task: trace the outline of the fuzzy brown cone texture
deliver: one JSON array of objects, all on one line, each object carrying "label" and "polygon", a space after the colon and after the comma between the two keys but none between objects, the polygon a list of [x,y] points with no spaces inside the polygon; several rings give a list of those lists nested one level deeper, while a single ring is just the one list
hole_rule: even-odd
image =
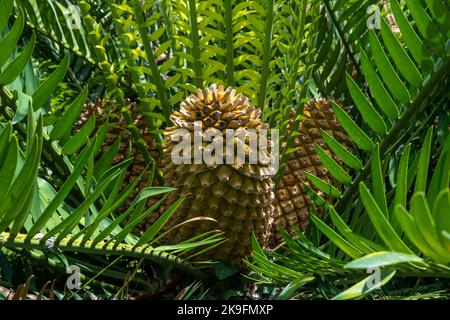
[{"label": "fuzzy brown cone texture", "polygon": [[[252,129],[256,131],[268,128],[267,124],[261,123],[260,110],[251,105],[247,98],[230,87],[225,89],[221,86],[212,85],[202,90],[197,90],[197,94],[189,96],[180,106],[180,111],[172,114],[171,119],[174,125],[165,131],[166,141],[164,152],[163,169],[166,185],[178,188],[176,192],[170,193],[167,206],[184,196],[185,200],[168,223],[167,230],[183,222],[200,217],[207,217],[215,220],[201,220],[185,224],[170,233],[166,241],[173,243],[178,243],[200,234],[214,230],[222,231],[227,242],[201,255],[201,259],[207,258],[224,261],[242,268],[242,259],[251,253],[251,237],[253,232],[263,247],[268,244],[271,233],[274,194],[272,177],[274,173],[270,165],[258,162],[254,164],[240,164],[236,163],[232,164],[217,164],[174,164],[171,154],[174,147],[178,142],[173,142],[172,138],[177,135],[176,130],[182,128],[187,129],[194,144],[194,122],[201,121],[203,136],[212,128],[219,130],[226,141],[225,129],[241,130]],[[246,154],[250,149],[250,144],[245,140]],[[233,141],[236,151],[238,141]],[[211,142],[204,142],[204,148]]]},{"label": "fuzzy brown cone texture", "polygon": [[[338,141],[347,146],[351,146],[351,141],[347,136],[335,117],[329,100],[323,99],[309,101],[305,106],[303,112],[303,117],[298,129],[299,135],[296,136],[292,146],[290,146],[296,150],[289,155],[289,159],[281,180],[275,193],[274,232],[294,226],[300,227],[304,231],[309,224],[309,215],[312,209],[312,202],[302,185],[303,182],[315,190],[305,176],[305,172],[309,172],[327,182],[332,183],[332,177],[328,171],[321,163],[315,149],[317,144],[328,152],[330,150],[323,140],[321,133],[322,130],[328,133]],[[291,109],[291,118],[288,124],[286,132],[286,136],[288,136],[295,117],[295,111]],[[330,151],[335,161],[340,162]]]}]

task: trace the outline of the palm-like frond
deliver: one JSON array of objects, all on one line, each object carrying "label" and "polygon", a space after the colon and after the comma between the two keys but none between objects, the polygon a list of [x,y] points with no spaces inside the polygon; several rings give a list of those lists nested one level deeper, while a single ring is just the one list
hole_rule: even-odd
[{"label": "palm-like frond", "polygon": [[[361,68],[367,87],[358,85],[350,74],[345,76],[346,87],[362,120],[357,121],[335,102],[333,108],[337,118],[359,149],[358,153],[347,149],[323,131],[322,134],[325,142],[347,167],[345,168],[334,161],[329,154],[318,146],[316,150],[321,161],[339,184],[337,188],[310,174],[306,175],[313,185],[325,194],[338,199],[334,202],[327,202],[310,188],[304,185],[317,205],[324,207],[328,214],[331,224],[312,216],[315,227],[310,230],[310,235],[317,231],[331,241],[320,247],[316,236],[309,239],[297,231],[295,239],[285,233],[286,245],[292,256],[287,257],[274,252],[275,265],[255,244],[255,263],[250,267],[261,276],[260,281],[274,280],[284,282],[303,277],[305,272],[331,276],[335,274],[348,275],[356,271],[362,274],[369,268],[382,268],[381,285],[386,283],[395,275],[413,275],[448,276],[448,253],[447,241],[448,226],[441,222],[444,214],[448,221],[448,199],[449,177],[448,158],[448,137],[428,187],[428,167],[430,160],[430,151],[433,134],[431,128],[426,137],[421,153],[411,161],[409,155],[411,136],[417,136],[415,124],[419,120],[425,127],[432,117],[421,118],[422,113],[433,115],[447,104],[441,81],[448,78],[450,58],[443,39],[448,38],[448,25],[444,26],[443,21],[449,21],[448,12],[440,1],[430,1],[425,8],[420,4],[407,1],[404,7],[396,1],[390,1],[392,11],[401,32],[402,38],[395,35],[385,19],[381,16],[381,30],[368,30],[364,46],[360,44],[359,59]],[[336,298],[352,298],[366,294],[375,288],[368,286],[374,279],[373,274]],[[402,151],[392,190],[388,191],[385,184],[385,175],[388,161],[392,161],[396,150]],[[410,210],[406,209],[408,192],[415,194],[410,198]],[[415,26],[408,19],[410,15],[416,20]],[[416,182],[414,190],[410,191],[414,178]]]},{"label": "palm-like frond", "polygon": [[[69,59],[65,57],[57,68],[36,88],[31,85],[36,82],[30,61],[36,39],[34,33],[19,54],[14,52],[15,45],[20,41],[24,19],[23,13],[20,9],[12,29],[0,40],[6,52],[1,61],[0,88],[2,95],[2,116],[8,120],[0,129],[0,175],[1,179],[0,202],[0,246],[11,249],[24,248],[54,252],[61,251],[143,258],[156,262],[172,265],[201,278],[207,277],[181,256],[188,257],[193,249],[217,243],[220,239],[217,234],[210,234],[179,245],[162,247],[157,245],[158,233],[183,199],[175,203],[140,237],[133,233],[136,224],[155,212],[161,201],[145,211],[143,205],[149,197],[166,194],[174,189],[166,187],[149,187],[142,190],[125,213],[116,218],[111,214],[123,205],[142,177],[143,171],[140,177],[127,186],[122,186],[125,173],[130,161],[125,161],[113,167],[106,166],[104,161],[95,162],[94,159],[105,139],[108,122],[93,136],[95,118],[91,118],[76,134],[72,134],[72,125],[79,116],[87,96],[87,89],[83,91],[62,114],[57,121],[44,123],[47,113],[44,107],[55,89],[67,71]],[[65,179],[56,191],[51,182],[41,178],[42,160],[46,160],[50,169],[61,170]],[[104,156],[112,159],[116,154],[111,152]],[[76,199],[68,198],[69,194],[75,195]],[[6,14],[3,19],[9,19]]]},{"label": "palm-like frond", "polygon": [[[327,207],[332,226],[325,223],[313,214],[311,219],[323,235],[329,239],[333,245],[325,244],[319,247],[298,230],[294,238],[287,233],[283,233],[290,256],[286,256],[275,252],[268,257],[254,241],[254,262],[249,265],[259,276],[254,279],[261,282],[274,281],[281,283],[288,283],[312,276],[333,278],[363,276],[368,271],[380,270],[380,287],[395,276],[450,277],[450,253],[448,245],[448,214],[450,209],[449,186],[450,173],[449,169],[450,137],[442,148],[435,170],[428,173],[428,165],[432,135],[430,128],[418,160],[419,165],[409,164],[411,145],[407,146],[401,158],[397,174],[398,183],[395,194],[388,197],[394,199],[389,207],[386,199],[380,200],[385,189],[384,182],[376,189],[371,190],[361,181],[360,188],[362,203],[369,217],[369,221],[373,227],[374,233],[365,230],[354,224],[355,218],[349,219],[338,214],[333,206],[326,204],[322,199],[321,204]],[[369,293],[379,287],[369,285],[375,281],[373,274],[335,298],[355,298]],[[379,150],[375,150],[372,177],[381,181],[382,169],[379,160]],[[356,207],[349,213],[359,219],[365,214]],[[422,182],[427,175],[431,175],[431,183],[426,189]],[[413,187],[412,182],[415,176],[416,182]]]},{"label": "palm-like frond", "polygon": [[345,73],[360,75],[361,73],[358,54],[360,47],[365,47],[366,40],[364,36],[368,32],[367,23],[371,12],[367,9],[377,5],[378,1],[368,0],[370,1],[324,1],[321,10],[321,21],[318,39],[318,45],[317,54],[315,58],[316,66],[313,76],[316,85],[322,95],[338,97],[348,92],[345,83]]},{"label": "palm-like frond", "polygon": [[[400,276],[415,275],[448,276],[448,226],[445,214],[448,196],[448,145],[432,144],[433,132],[424,133],[438,114],[444,114],[448,108],[448,92],[450,16],[448,4],[438,0],[392,0],[381,9],[380,29],[367,29],[368,7],[381,1],[295,0],[121,1],[117,3],[81,0],[73,1],[75,8],[65,1],[1,0],[0,25],[0,118],[0,245],[13,252],[28,247],[32,253],[61,251],[143,258],[181,268],[200,278],[205,277],[188,258],[220,243],[219,234],[207,234],[176,246],[158,247],[159,232],[182,198],[140,237],[133,233],[134,225],[157,210],[159,202],[147,210],[142,208],[149,197],[166,195],[172,188],[151,188],[151,180],[127,210],[117,218],[113,213],[124,204],[139,180],[127,186],[122,185],[130,160],[111,167],[119,141],[99,161],[95,161],[109,129],[107,121],[98,131],[93,117],[76,133],[71,130],[87,98],[101,96],[116,100],[130,132],[155,179],[164,180],[123,101],[128,98],[137,101],[162,154],[161,129],[170,124],[169,116],[186,96],[197,88],[213,83],[230,85],[250,97],[251,102],[262,109],[264,119],[279,130],[285,142],[278,179],[291,152],[304,102],[319,95],[333,97],[349,107],[333,104],[336,116],[355,144],[350,150],[322,131],[324,142],[342,160],[342,164],[335,162],[328,152],[317,146],[317,154],[334,179],[334,184],[328,183],[311,174],[306,175],[314,187],[330,198],[325,199],[306,186],[311,198],[328,213],[323,220],[312,214],[313,225],[306,235],[298,231],[294,238],[285,233],[285,250],[267,254],[254,242],[255,256],[250,277],[260,282],[289,284],[277,298],[288,298],[314,282],[323,297],[350,298],[375,293],[368,286],[375,278],[371,275],[340,295],[339,291],[363,277],[368,266],[381,268],[381,283],[388,286]],[[297,114],[289,137],[284,131],[292,106]],[[447,123],[439,124],[437,141],[447,142]],[[59,65],[48,73],[35,65],[44,61]],[[318,279],[323,276],[338,284],[323,290]],[[54,104],[59,86],[71,87],[57,99],[74,101]],[[410,151],[423,139],[422,152],[417,156]],[[439,160],[431,154],[430,149],[440,154]],[[429,162],[436,168],[427,171]]]}]

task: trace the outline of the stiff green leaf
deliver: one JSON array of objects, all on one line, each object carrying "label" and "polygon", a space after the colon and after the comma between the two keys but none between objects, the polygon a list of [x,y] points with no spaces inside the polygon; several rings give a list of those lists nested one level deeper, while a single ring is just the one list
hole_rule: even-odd
[{"label": "stiff green leaf", "polygon": [[343,268],[352,269],[371,269],[400,264],[405,263],[422,263],[423,259],[415,255],[395,252],[380,251],[382,252],[375,252],[358,259],[352,261],[346,264]]},{"label": "stiff green leaf", "polygon": [[71,104],[68,109],[58,121],[55,125],[53,129],[50,134],[50,140],[54,141],[60,139],[70,133],[72,129],[73,125],[78,118],[83,108],[83,106],[87,96],[87,87],[82,92]]},{"label": "stiff green leaf", "polygon": [[29,108],[31,107],[32,101],[32,97],[22,92],[18,92],[18,99],[16,103],[17,108],[12,121],[13,125],[18,123],[28,115]]},{"label": "stiff green leaf", "polygon": [[370,139],[356,124],[344,110],[338,105],[333,101],[332,104],[333,109],[339,122],[354,142],[362,149],[366,151],[372,151],[374,146],[373,142]]},{"label": "stiff green leaf", "polygon": [[390,27],[384,18],[381,18],[381,34],[387,49],[391,55],[392,58],[396,66],[405,79],[415,87],[421,87],[423,80],[421,75],[417,68],[402,47],[398,39],[394,35]]},{"label": "stiff green leaf", "polygon": [[97,154],[101,149],[103,145],[109,129],[109,123],[107,120],[98,130],[95,135],[96,136],[94,149],[93,150],[93,155],[96,156]]},{"label": "stiff green leaf", "polygon": [[[27,141],[33,141],[35,135],[37,131],[35,130],[37,129],[36,124],[37,124],[35,118],[34,114],[32,110],[32,106],[28,104],[27,121],[27,126],[26,131]],[[28,156],[32,148],[33,144],[31,143],[27,143],[26,152],[26,156]],[[39,134],[41,134],[40,131]]]},{"label": "stiff green leaf", "polygon": [[286,300],[290,299],[293,295],[297,294],[299,288],[303,287],[306,284],[311,282],[316,279],[315,278],[314,276],[310,275],[305,275],[288,284],[280,293],[276,298],[276,300]]},{"label": "stiff green leaf", "polygon": [[3,163],[0,167],[0,204],[7,193],[15,174],[18,159],[19,155],[19,149],[17,137],[13,135],[8,143],[8,147],[6,155]]},{"label": "stiff green leaf", "polygon": [[378,133],[383,135],[387,133],[387,128],[385,123],[379,114],[372,105],[368,99],[354,81],[350,75],[346,74],[346,80],[347,86],[355,104],[362,116],[364,120],[368,125],[371,129]]},{"label": "stiff green leaf", "polygon": [[32,95],[33,101],[33,110],[36,111],[43,106],[50,97],[53,92],[59,84],[67,71],[69,63],[69,59],[67,55],[53,73],[40,85]]},{"label": "stiff green leaf", "polygon": [[399,115],[399,110],[397,106],[394,102],[389,94],[384,87],[374,68],[372,66],[364,51],[361,49],[361,66],[371,93],[381,110],[388,116],[392,119],[398,119]]},{"label": "stiff green leaf", "polygon": [[[6,36],[0,41],[0,68],[4,65],[13,52],[16,50],[18,41],[22,33],[24,25],[24,15],[22,10],[20,10],[17,18],[15,21],[13,26]],[[0,34],[3,29],[4,28],[0,29]]]},{"label": "stiff green leaf", "polygon": [[126,225],[123,229],[123,230],[113,237],[112,236],[110,241],[113,240],[117,243],[121,242],[132,232],[135,227],[139,222],[143,221],[157,209],[163,201],[163,199],[161,199],[140,215],[136,217],[131,219]]},{"label": "stiff green leaf", "polygon": [[332,206],[329,206],[329,214],[334,225],[339,233],[346,239],[356,248],[365,254],[372,253],[374,250],[368,241],[364,241],[359,236],[354,233]]},{"label": "stiff green leaf", "polygon": [[[264,253],[259,244],[257,239],[252,237],[252,247],[253,251],[252,256],[255,262],[260,268],[257,267],[258,270],[263,270],[266,272],[275,276],[278,274],[285,274],[291,277],[296,278],[300,277],[302,274],[299,272],[283,266],[278,264],[275,264],[271,261],[268,258]],[[252,267],[256,267],[255,264],[251,264],[244,260],[248,265],[252,265]],[[286,233],[282,233],[284,237]]]},{"label": "stiff green leaf", "polygon": [[24,224],[29,215],[32,204],[34,197],[35,192],[39,192],[36,180],[30,186],[29,190],[24,193],[23,196],[22,206],[17,208],[17,212],[14,218],[13,224],[11,228],[10,235],[11,237],[15,237],[21,231]]},{"label": "stiff green leaf", "polygon": [[8,22],[8,20],[12,12],[13,7],[14,3],[14,0],[2,0],[0,3],[2,11],[1,9],[0,12],[0,33],[3,31],[6,26]]},{"label": "stiff green leaf", "polygon": [[110,168],[113,161],[116,156],[118,151],[120,147],[120,137],[119,137],[102,157],[99,159],[95,165],[94,170],[94,177],[98,179],[101,176]]},{"label": "stiff green leaf", "polygon": [[373,30],[369,30],[369,36],[370,46],[375,63],[386,85],[394,96],[402,102],[407,103],[411,101],[410,95],[406,87],[400,79],[389,60],[377,36]]},{"label": "stiff green leaf", "polygon": [[0,170],[1,170],[4,160],[6,157],[8,148],[9,148],[10,139],[12,131],[12,127],[10,122],[9,121],[0,133]]},{"label": "stiff green leaf", "polygon": [[334,161],[328,153],[317,144],[316,145],[316,152],[319,157],[321,162],[327,169],[332,175],[335,178],[339,181],[345,184],[350,184],[352,181],[351,177],[348,174],[345,170]]},{"label": "stiff green leaf", "polygon": [[439,192],[450,185],[450,135],[448,135],[444,146],[439,157],[438,163],[435,167],[433,175],[430,182],[427,194],[427,198],[429,199],[430,203],[433,203],[435,199]]},{"label": "stiff green leaf", "polygon": [[302,181],[302,185],[306,192],[308,196],[313,202],[315,204],[320,207],[325,207],[327,204],[327,202],[315,191],[307,184],[303,182]]},{"label": "stiff green leaf", "polygon": [[433,217],[435,221],[437,230],[440,235],[442,231],[450,232],[450,189],[446,189],[441,191],[437,197],[435,202],[433,206]]},{"label": "stiff green leaf", "polygon": [[267,259],[267,258],[261,246],[260,245],[256,236],[253,232],[252,234],[251,240],[252,248],[253,253],[263,257]]},{"label": "stiff green leaf", "polygon": [[376,270],[374,273],[338,295],[332,298],[334,300],[345,300],[358,298],[363,296],[375,290],[379,289],[393,278],[396,272],[397,271],[389,271],[381,270],[380,278],[378,280]]},{"label": "stiff green leaf", "polygon": [[[105,228],[96,236],[92,242],[92,245],[95,245],[101,241],[103,241],[102,245],[105,247],[107,246],[114,241],[115,237],[111,237],[112,232],[127,218],[128,218],[133,211],[131,207],[129,209],[116,218],[115,217],[114,221]],[[72,239],[76,238],[81,232],[77,233]],[[94,230],[92,229],[90,230],[89,231],[89,236],[91,236],[91,232]],[[98,224],[94,224],[95,228],[96,228]],[[86,238],[87,240],[86,235],[83,240],[83,242]],[[106,241],[106,240],[109,236],[109,240]],[[90,227],[91,225],[87,226]],[[129,233],[128,231],[127,234]]]},{"label": "stiff green leaf", "polygon": [[324,140],[324,141],[333,152],[348,166],[356,170],[360,170],[362,168],[362,164],[360,160],[349,151],[332,137],[332,136],[325,131],[321,129],[321,134]]},{"label": "stiff green leaf", "polygon": [[[34,187],[36,172],[38,166],[42,143],[41,133],[37,133],[32,142],[32,148],[26,158],[23,166],[13,183],[9,191],[0,203],[0,231],[3,231],[13,220],[24,206],[31,189]],[[18,199],[20,199],[18,203]]]},{"label": "stiff green leaf", "polygon": [[411,213],[415,220],[418,226],[419,230],[426,241],[433,249],[436,252],[444,259],[448,262],[450,262],[450,252],[447,252],[443,247],[438,235],[438,231],[434,220],[431,213],[428,203],[423,192],[419,192],[414,194],[411,200]]},{"label": "stiff green leaf", "polygon": [[432,60],[428,57],[428,53],[422,41],[416,33],[404,14],[399,5],[397,0],[390,0],[391,8],[395,18],[395,20],[401,31],[402,37],[415,60],[419,65],[428,69],[432,67]]},{"label": "stiff green leaf", "polygon": [[408,144],[403,151],[400,160],[397,173],[397,181],[395,197],[394,207],[397,207],[397,205],[401,205],[406,208],[407,195],[408,191],[408,171],[409,157],[411,146],[412,145]]},{"label": "stiff green leaf", "polygon": [[85,201],[76,209],[71,213],[69,217],[64,220],[59,224],[47,232],[44,236],[41,241],[45,241],[51,237],[59,233],[56,242],[58,242],[72,231],[89,208],[101,195],[107,186],[115,179],[120,175],[121,171],[118,170],[98,185]]},{"label": "stiff green leaf", "polygon": [[164,194],[175,191],[177,189],[170,187],[148,187],[141,190],[141,191],[135,199],[134,198],[130,206],[133,206],[137,204],[137,203],[146,199],[149,197],[153,197],[159,195]]},{"label": "stiff green leaf", "polygon": [[450,13],[448,7],[445,6],[444,1],[438,0],[425,0],[426,4],[432,15],[433,21],[435,21],[439,28],[444,39],[446,38],[449,39],[450,37]]},{"label": "stiff green leaf", "polygon": [[[118,192],[121,188],[126,174],[126,170],[122,170],[121,174],[116,181],[112,189],[109,193],[108,197],[101,210],[95,217],[94,221],[89,223],[86,227],[82,228],[79,232],[72,236],[69,243],[71,243],[78,239],[82,234],[83,236],[82,243],[84,243],[91,238],[92,234],[96,231],[101,222],[105,219],[116,209],[120,207],[128,197],[130,193],[131,188],[135,189],[135,187],[140,181],[140,179],[135,179],[131,185],[126,188],[125,192],[122,193],[118,200],[117,199]],[[114,222],[109,225],[111,226]]]},{"label": "stiff green leaf", "polygon": [[377,144],[374,151],[372,155],[371,163],[372,181],[372,188],[375,200],[385,216],[387,217],[388,211],[387,206],[385,186],[380,156],[380,151],[379,144]]},{"label": "stiff green leaf", "polygon": [[305,172],[305,176],[315,187],[321,191],[326,195],[333,197],[340,197],[341,194],[338,189],[323,180],[308,172]]},{"label": "stiff green leaf", "polygon": [[361,199],[372,223],[380,237],[389,248],[394,251],[407,253],[409,254],[413,254],[409,248],[408,248],[395,231],[380,208],[370,192],[364,183],[365,182],[361,182],[359,187]]},{"label": "stiff green leaf", "polygon": [[[37,120],[36,133],[36,138],[33,144],[37,145],[36,155],[32,164],[33,166],[31,174],[30,172],[29,184],[24,186],[24,187],[19,198],[22,200],[22,204],[16,204],[15,207],[16,212],[15,215],[13,225],[10,232],[11,236],[17,235],[21,230],[25,221],[29,214],[33,199],[34,195],[34,192],[38,190],[38,187],[36,182],[38,171],[40,155],[41,155],[43,141],[43,137],[42,133],[43,129],[43,119],[41,114]],[[33,148],[32,147],[28,153],[27,152],[27,157],[34,157]],[[34,118],[29,115],[29,122],[33,121],[34,124]],[[31,108],[30,106],[29,114],[32,114]]]},{"label": "stiff green leaf", "polygon": [[0,75],[0,85],[4,86],[14,81],[22,72],[26,66],[29,60],[34,49],[36,38],[34,32],[30,40],[24,49],[5,69]]},{"label": "stiff green leaf", "polygon": [[70,192],[84,169],[87,161],[92,151],[93,146],[91,143],[77,159],[74,165],[74,169],[72,173],[62,186],[59,191],[45,209],[40,216],[34,223],[32,227],[29,231],[26,238],[30,239],[41,230],[59,207],[63,202]]},{"label": "stiff green leaf", "polygon": [[[111,206],[101,211],[92,223],[75,235],[73,239],[84,233],[83,242],[88,240],[97,228],[101,221],[104,219],[122,204],[136,188],[136,187],[141,180],[143,174],[142,174],[132,182],[121,195],[119,199]],[[95,244],[103,240],[110,235],[111,231],[115,229],[117,225],[119,225],[122,220],[122,216],[127,217],[133,213],[133,208],[140,203],[146,204],[145,200],[152,196],[158,195],[167,192],[163,188],[159,190],[152,190],[152,192],[146,192],[149,189],[153,189],[153,187],[142,189],[138,196],[140,200],[136,201],[133,201],[129,206],[126,212],[123,214],[95,237],[93,243]],[[159,207],[162,201],[162,199],[150,207],[145,213],[140,216],[141,221]],[[108,202],[112,201],[114,200],[108,197]],[[144,197],[140,194],[145,193]],[[119,187],[118,183],[120,178],[116,183]],[[111,238],[112,241],[115,238]],[[166,188],[172,190],[171,188]]]},{"label": "stiff green leaf", "polygon": [[323,234],[336,244],[339,248],[351,257],[355,259],[360,257],[364,254],[356,248],[346,240],[328,226],[322,221],[318,218],[312,212],[310,217],[312,222],[323,232]]},{"label": "stiff green leaf", "polygon": [[395,209],[396,218],[397,218],[409,240],[422,252],[427,256],[439,262],[443,261],[442,259],[427,242],[423,237],[414,218],[410,215],[402,205],[398,205]]},{"label": "stiff green leaf", "polygon": [[[215,245],[211,246],[209,249],[217,247],[219,245],[225,243],[222,241],[221,234],[217,234],[210,236],[214,231],[210,231],[186,241],[179,244],[159,246],[153,249],[158,252],[163,251],[172,251],[175,255],[175,253],[186,252],[190,250],[198,248],[202,246],[213,244],[215,243]],[[198,250],[195,254],[187,258],[189,258],[197,255],[197,252],[201,253],[207,251],[207,249],[202,250]],[[198,240],[202,238],[206,239]]]},{"label": "stiff green leaf", "polygon": [[156,222],[152,224],[150,228],[143,234],[141,238],[137,243],[136,245],[140,245],[148,243],[149,241],[153,239],[156,235],[162,228],[170,218],[176,210],[183,202],[186,198],[180,198],[174,203],[161,215]]},{"label": "stiff green leaf", "polygon": [[445,6],[444,1],[440,0],[425,0],[426,4],[432,15],[432,18],[436,21],[439,26],[441,30],[442,36],[445,38],[450,38],[450,13],[448,7]]},{"label": "stiff green leaf", "polygon": [[62,149],[63,153],[67,155],[70,155],[78,151],[83,145],[89,141],[89,137],[90,135],[93,131],[95,127],[95,117],[91,117],[85,125],[72,137],[65,143]]},{"label": "stiff green leaf", "polygon": [[430,127],[425,138],[420,154],[418,166],[417,173],[415,188],[415,192],[421,192],[419,191],[425,192],[428,179],[428,174],[431,146],[433,131],[433,127]]},{"label": "stiff green leaf", "polygon": [[416,24],[418,30],[431,46],[434,51],[438,54],[441,54],[444,47],[445,42],[441,39],[440,34],[437,28],[428,15],[425,9],[419,1],[415,0],[406,0],[406,4]]},{"label": "stiff green leaf", "polygon": [[441,235],[441,240],[445,248],[450,252],[450,232],[445,231],[441,231],[440,237]]}]

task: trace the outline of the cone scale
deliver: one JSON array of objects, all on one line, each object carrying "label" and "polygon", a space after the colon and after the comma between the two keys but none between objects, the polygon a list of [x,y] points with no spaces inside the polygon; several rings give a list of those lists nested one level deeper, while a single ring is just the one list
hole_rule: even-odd
[{"label": "cone scale", "polygon": [[[274,216],[274,234],[279,230],[285,229],[291,226],[296,226],[305,231],[309,223],[309,215],[312,209],[312,202],[303,187],[302,183],[306,184],[316,191],[316,190],[305,176],[306,171],[327,182],[331,183],[333,179],[331,175],[328,171],[321,163],[315,149],[317,145],[328,151],[330,150],[323,140],[321,133],[322,129],[344,145],[350,146],[351,142],[338,122],[331,107],[330,101],[323,99],[309,101],[305,106],[303,112],[303,118],[300,123],[298,130],[298,134],[295,138],[292,147],[295,151],[290,154],[285,170],[276,191],[274,205],[275,209]],[[295,116],[295,111],[291,110],[290,119],[286,131],[286,136],[288,136],[292,126]],[[340,162],[333,154],[335,161]]]}]

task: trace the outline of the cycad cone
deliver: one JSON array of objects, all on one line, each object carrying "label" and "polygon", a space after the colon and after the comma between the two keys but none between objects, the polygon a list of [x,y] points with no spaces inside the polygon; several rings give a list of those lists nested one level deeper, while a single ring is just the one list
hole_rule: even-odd
[{"label": "cycad cone", "polygon": [[[166,141],[165,160],[161,163],[154,141],[142,116],[137,112],[136,104],[129,101],[125,101],[132,114],[134,123],[138,129],[142,138],[146,141],[154,158],[158,160],[158,167],[164,166],[166,185],[179,189],[170,195],[168,204],[174,203],[181,195],[187,195],[186,201],[168,222],[170,227],[189,219],[207,216],[214,218],[217,223],[203,221],[185,224],[171,234],[170,242],[180,241],[209,230],[224,230],[228,238],[229,242],[209,253],[211,258],[229,261],[241,266],[241,258],[250,253],[250,236],[253,230],[264,247],[270,237],[274,246],[278,242],[277,231],[293,225],[305,230],[309,223],[309,216],[313,204],[303,188],[302,181],[314,189],[305,176],[305,172],[309,172],[328,182],[332,181],[332,177],[320,161],[315,151],[316,144],[329,151],[319,131],[324,130],[340,142],[349,147],[352,143],[336,119],[329,101],[325,99],[313,100],[305,105],[297,135],[292,146],[295,150],[289,157],[283,176],[272,201],[272,182],[267,173],[268,167],[260,165],[208,167],[204,165],[173,165],[170,156],[173,145],[170,140],[177,128],[192,128],[193,121],[200,120],[203,124],[203,129],[214,127],[223,130],[227,128],[262,128],[267,125],[260,123],[258,110],[250,106],[246,98],[235,94],[231,88],[224,91],[222,87],[213,86],[204,90],[199,90],[197,96],[189,96],[181,106],[180,111],[172,116],[175,126],[166,130]],[[127,173],[124,184],[130,184],[142,171],[147,164],[136,148],[125,121],[113,101],[99,100],[87,104],[76,127],[78,129],[85,124],[91,115],[96,116],[96,125],[99,126],[109,119],[110,129],[99,156],[103,156],[119,137],[120,147],[114,164],[124,160],[128,153],[134,160]],[[137,229],[141,232],[145,231],[159,215],[151,215],[149,219],[141,222]],[[286,135],[289,135],[296,111],[291,110],[291,118],[288,124]],[[146,175],[128,202],[146,185]],[[152,205],[156,199],[150,198],[147,206]],[[162,214],[167,205],[161,208]],[[273,229],[269,230],[273,220]]]},{"label": "cycad cone", "polygon": [[[230,87],[225,90],[222,86],[211,85],[208,89],[198,90],[196,95],[190,95],[180,106],[180,111],[172,114],[171,119],[174,125],[165,131],[166,142],[164,150],[163,168],[166,185],[178,188],[176,192],[170,194],[167,202],[168,206],[182,196],[185,200],[169,221],[168,229],[192,218],[197,221],[183,224],[169,235],[170,243],[178,243],[203,233],[214,230],[223,231],[227,242],[209,251],[201,257],[224,261],[241,268],[243,258],[251,254],[251,237],[253,232],[262,246],[267,245],[271,232],[274,194],[272,177],[275,172],[270,164],[258,162],[254,164],[236,162],[231,164],[224,159],[222,164],[208,164],[203,161],[201,164],[175,164],[172,158],[172,150],[178,142],[171,139],[176,136],[177,129],[186,129],[191,138],[192,150],[194,149],[194,122],[203,124],[201,134],[205,135],[209,129],[214,128],[220,131],[225,142],[226,136],[225,129],[242,130],[252,129],[256,131],[268,128],[267,124],[260,123],[260,110],[251,105],[247,98]],[[217,221],[205,220],[198,220],[198,217],[208,217]],[[250,150],[250,144],[245,140],[245,151]],[[237,150],[238,141],[234,139],[234,150]],[[212,142],[202,142],[203,149]],[[194,152],[192,152],[192,163],[194,163]]]},{"label": "cycad cone", "polygon": [[[332,182],[332,177],[328,171],[322,164],[315,150],[317,145],[328,151],[330,150],[322,138],[321,130],[325,131],[339,142],[347,146],[351,146],[351,141],[347,136],[337,120],[331,107],[330,101],[322,98],[317,100],[313,100],[304,105],[303,117],[298,129],[298,134],[295,138],[292,147],[295,151],[291,153],[281,180],[277,188],[275,196],[274,229],[281,230],[293,225],[305,230],[309,223],[309,215],[312,209],[312,202],[303,187],[302,182],[315,189],[305,176],[305,172],[309,172],[327,182]],[[295,116],[295,111],[291,109],[291,118],[286,131],[288,136]],[[339,162],[341,161],[332,154],[335,161]]]}]

